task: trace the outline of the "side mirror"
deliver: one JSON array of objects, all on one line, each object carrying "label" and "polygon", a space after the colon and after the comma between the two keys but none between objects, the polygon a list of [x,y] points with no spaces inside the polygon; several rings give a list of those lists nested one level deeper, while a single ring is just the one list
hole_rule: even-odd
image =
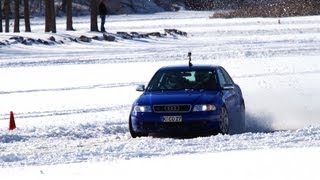
[{"label": "side mirror", "polygon": [[234,85],[232,84],[224,84],[222,87],[223,90],[233,90],[234,89]]},{"label": "side mirror", "polygon": [[145,91],[145,85],[139,85],[136,87],[136,91],[142,92]]}]

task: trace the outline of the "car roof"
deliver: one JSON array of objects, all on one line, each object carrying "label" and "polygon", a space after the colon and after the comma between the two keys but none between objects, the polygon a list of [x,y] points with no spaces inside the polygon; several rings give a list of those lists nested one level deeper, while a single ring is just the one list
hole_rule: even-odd
[{"label": "car roof", "polygon": [[171,71],[169,70],[211,70],[209,69],[213,70],[218,68],[222,66],[216,65],[192,65],[191,67],[187,65],[169,65],[171,66],[166,66],[162,67],[159,69],[160,71],[165,70],[165,71],[167,70]]}]

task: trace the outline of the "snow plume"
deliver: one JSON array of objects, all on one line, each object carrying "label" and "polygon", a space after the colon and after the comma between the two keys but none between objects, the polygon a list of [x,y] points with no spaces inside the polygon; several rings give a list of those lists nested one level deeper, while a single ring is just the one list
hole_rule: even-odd
[{"label": "snow plume", "polygon": [[[270,64],[267,66],[263,63],[253,60],[244,64],[248,67],[264,67],[250,75],[236,76],[236,78],[242,86],[247,106],[247,125],[249,131],[269,131],[278,130],[297,129],[312,125],[313,126],[319,126],[320,108],[319,102],[320,98],[319,87],[315,82],[320,81],[320,75],[319,66],[316,62],[316,57],[306,57],[302,59],[298,57],[294,57],[290,58],[267,58]],[[294,61],[304,66],[295,66],[291,63]]]}]

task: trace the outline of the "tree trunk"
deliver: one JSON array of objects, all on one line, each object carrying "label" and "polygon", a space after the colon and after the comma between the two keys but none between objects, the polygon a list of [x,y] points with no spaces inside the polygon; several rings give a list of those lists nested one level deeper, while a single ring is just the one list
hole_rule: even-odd
[{"label": "tree trunk", "polygon": [[46,0],[45,3],[45,32],[51,32],[56,33],[56,22],[55,11],[54,0]]},{"label": "tree trunk", "polygon": [[67,3],[66,5],[67,1],[70,1],[68,0],[62,0],[61,9],[62,12],[65,13],[66,13],[67,9]]},{"label": "tree trunk", "polygon": [[29,0],[24,0],[24,14],[25,28],[25,32],[31,32],[30,19],[30,13]]},{"label": "tree trunk", "polygon": [[66,15],[67,19],[66,26],[67,24],[66,30],[72,30],[70,31],[74,30],[73,28],[72,13],[72,0],[66,0]]},{"label": "tree trunk", "polygon": [[10,17],[10,0],[6,0],[4,1],[5,17],[5,32],[9,32],[10,22],[9,15]]},{"label": "tree trunk", "polygon": [[56,18],[55,5],[54,0],[49,1],[51,2],[51,31],[54,33],[56,33]]},{"label": "tree trunk", "polygon": [[50,26],[51,20],[50,22],[51,17],[50,8],[50,0],[45,0],[45,32],[50,32],[51,30],[51,24]]},{"label": "tree trunk", "polygon": [[90,20],[91,26],[91,31],[98,31],[98,23],[97,19],[98,13],[98,5],[97,0],[91,0],[90,3],[91,1],[90,5],[91,11],[91,22]]},{"label": "tree trunk", "polygon": [[2,19],[2,1],[0,0],[0,32],[3,32],[3,28]]},{"label": "tree trunk", "polygon": [[14,3],[14,11],[15,9],[14,15],[15,13],[14,18],[15,18],[14,25],[14,32],[20,32],[20,17],[19,10],[20,6],[19,8],[20,5],[19,2],[20,4],[19,0],[15,0]]}]

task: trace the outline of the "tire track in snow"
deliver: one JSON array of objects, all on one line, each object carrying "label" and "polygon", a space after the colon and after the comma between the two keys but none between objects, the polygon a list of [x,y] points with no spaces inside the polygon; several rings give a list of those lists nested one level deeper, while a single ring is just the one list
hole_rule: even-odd
[{"label": "tire track in snow", "polygon": [[[139,158],[147,158],[163,156],[168,156],[184,154],[205,153],[247,150],[272,149],[310,147],[318,147],[320,144],[320,127],[308,127],[296,130],[280,131],[269,133],[248,133],[232,135],[218,135],[214,136],[190,138],[169,138],[147,137],[131,139],[124,127],[122,134],[103,134],[103,128],[98,127],[102,125],[95,125],[91,124],[82,128],[69,127],[59,130],[58,136],[51,132],[44,132],[44,135],[25,137],[24,141],[9,142],[0,145],[1,152],[0,155],[0,167],[34,165],[52,165],[52,164],[85,162],[94,160],[99,161]],[[16,136],[22,136],[23,132],[16,132]],[[7,135],[1,131],[0,135],[3,137]],[[95,133],[93,136],[90,135],[91,131]],[[19,148],[19,152],[14,151]],[[70,132],[69,137],[67,132]],[[42,129],[45,131],[49,129]],[[85,134],[86,136],[80,135]],[[35,134],[31,131],[29,132]]]},{"label": "tire track in snow", "polygon": [[119,83],[101,84],[89,85],[85,86],[69,87],[58,88],[42,89],[34,89],[24,90],[6,91],[0,91],[0,95],[13,94],[24,93],[28,93],[45,92],[49,92],[62,91],[81,90],[93,89],[100,88],[104,89],[107,88],[111,88],[124,87],[147,83],[145,82],[129,82],[127,83]]},{"label": "tire track in snow", "polygon": [[[181,43],[178,47],[169,43],[164,43],[161,47],[162,51],[167,53],[161,53],[161,57],[159,58],[158,54],[154,54],[150,48],[151,47],[146,46],[124,54],[122,49],[111,48],[113,53],[108,55],[108,57],[101,56],[99,57],[95,57],[89,56],[80,52],[70,52],[67,57],[63,54],[56,53],[54,57],[47,58],[46,55],[29,55],[29,51],[27,57],[20,55],[13,59],[4,58],[0,57],[0,69],[3,68],[31,67],[71,65],[98,64],[128,63],[141,62],[149,62],[160,61],[164,62],[177,60],[181,60],[181,54],[177,54],[176,52],[181,52],[181,49],[190,49],[190,43]],[[219,58],[224,59],[228,58],[251,57],[280,57],[288,54],[295,55],[316,55],[320,53],[320,41],[313,39],[308,40],[284,39],[280,40],[276,39],[270,41],[255,39],[251,41],[240,39],[224,40],[220,40],[213,44],[208,44],[204,45],[203,42],[197,42],[192,45],[192,47],[195,51],[210,57],[205,59]],[[233,50],[227,50],[230,46]],[[151,58],[144,58],[147,56]],[[158,42],[159,45],[162,42]]]},{"label": "tire track in snow", "polygon": [[[0,95],[12,94],[27,93],[47,92],[63,91],[82,90],[93,89],[100,88],[104,89],[109,88],[115,88],[122,87],[133,86],[141,84],[147,84],[147,82],[129,82],[127,83],[120,83],[100,84],[90,85],[84,86],[66,87],[60,88],[40,89],[19,90],[11,91],[0,91]],[[234,78],[253,78],[258,77],[277,76],[287,76],[294,75],[313,74],[319,74],[320,70],[315,70],[313,71],[309,71],[291,72],[287,72],[279,73],[281,72],[275,73],[277,72],[268,73],[254,74],[246,75],[234,76]]]},{"label": "tire track in snow", "polygon": [[232,76],[235,78],[252,78],[259,77],[276,76],[287,76],[296,75],[313,74],[319,74],[320,72],[320,70],[315,70],[313,71],[308,71],[292,72],[282,72],[284,73],[278,72],[267,73],[255,74],[246,75],[236,76]]},{"label": "tire track in snow", "polygon": [[[37,111],[20,113],[16,113],[15,116],[17,118],[22,119],[35,118],[46,117],[57,116],[72,115],[81,114],[94,113],[98,113],[112,111],[119,110],[130,109],[131,106],[129,105],[117,105],[119,106],[105,107],[94,108],[78,109],[55,110],[47,111]],[[0,120],[8,120],[8,114],[0,114]]]}]

